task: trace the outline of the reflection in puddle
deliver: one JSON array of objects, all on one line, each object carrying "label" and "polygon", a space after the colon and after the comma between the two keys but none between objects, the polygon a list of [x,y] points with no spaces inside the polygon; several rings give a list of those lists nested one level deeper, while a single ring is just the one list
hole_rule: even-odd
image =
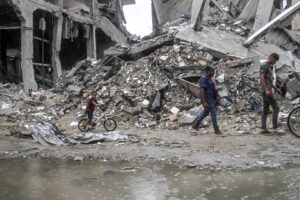
[{"label": "reflection in puddle", "polygon": [[240,172],[213,172],[196,170],[180,169],[174,166],[155,164],[144,164],[124,162],[118,163],[105,163],[94,161],[77,162],[69,161],[29,160],[2,160],[0,163],[0,199],[27,200],[39,199],[48,200],[58,199],[63,200],[84,200],[94,199],[109,200],[113,199],[136,200],[145,200],[206,199],[228,199],[232,200],[237,199],[293,199],[297,200],[300,199],[300,173],[299,168],[284,169],[276,170],[267,170]]}]

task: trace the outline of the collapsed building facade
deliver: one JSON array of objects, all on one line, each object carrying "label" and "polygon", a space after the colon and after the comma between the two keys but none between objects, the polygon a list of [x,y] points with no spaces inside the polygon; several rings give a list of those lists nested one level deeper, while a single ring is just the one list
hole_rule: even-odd
[{"label": "collapsed building facade", "polygon": [[[30,0],[26,1],[8,0],[1,0],[0,5],[0,76],[2,81],[4,80],[17,83],[23,82],[25,93],[35,90],[39,87],[51,87],[57,78],[61,76],[63,70],[71,69],[74,64],[80,60],[88,58],[99,59],[103,54],[103,50],[115,44],[126,45],[128,33],[122,24],[125,20],[122,8],[123,3],[119,0],[114,1],[98,0]],[[122,1],[126,4],[130,4],[133,1]]]},{"label": "collapsed building facade", "polygon": [[[282,120],[293,103],[299,102],[300,98],[290,104],[289,100],[300,95],[300,82],[299,75],[300,69],[298,12],[300,8],[300,1],[285,1],[205,0],[161,0],[152,0],[152,11],[153,33],[141,39],[129,34],[122,25],[125,20],[121,5],[136,3],[133,1],[78,1],[52,1],[32,0],[25,2],[14,0],[0,2],[0,7],[3,11],[0,18],[1,26],[1,79],[24,83],[24,90],[21,85],[9,84],[0,84],[0,119],[7,121],[20,122],[21,130],[42,119],[53,122],[64,121],[64,115],[72,114],[72,118],[80,118],[82,110],[91,91],[97,91],[108,113],[118,117],[118,127],[157,127],[165,129],[177,129],[191,124],[201,109],[197,95],[199,88],[197,81],[208,63],[216,68],[216,79],[219,92],[224,100],[220,109],[225,116],[222,123],[229,130],[238,130],[242,131],[256,129],[259,118],[254,116],[261,111],[259,75],[260,62],[274,52],[279,54],[280,58],[275,69],[287,85],[289,99],[279,99],[284,108]],[[244,119],[235,124],[228,121],[228,113],[234,119]],[[38,88],[31,96],[23,94]],[[45,85],[54,88],[42,90]],[[268,6],[269,12],[262,10]]]}]

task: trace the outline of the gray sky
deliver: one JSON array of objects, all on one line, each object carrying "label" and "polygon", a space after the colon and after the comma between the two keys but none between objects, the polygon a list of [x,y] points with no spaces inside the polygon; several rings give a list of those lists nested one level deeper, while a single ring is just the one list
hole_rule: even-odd
[{"label": "gray sky", "polygon": [[127,29],[130,33],[135,34],[141,36],[149,35],[152,31],[151,1],[152,0],[136,0],[136,4],[132,5],[128,5],[123,7],[127,23],[126,25]]}]

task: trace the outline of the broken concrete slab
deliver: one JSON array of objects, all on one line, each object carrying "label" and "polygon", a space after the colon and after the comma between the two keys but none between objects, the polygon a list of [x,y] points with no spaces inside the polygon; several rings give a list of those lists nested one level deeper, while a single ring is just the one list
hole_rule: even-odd
[{"label": "broken concrete slab", "polygon": [[183,112],[183,115],[179,118],[178,123],[183,124],[192,124],[196,118],[200,113],[202,111],[202,107],[196,107],[194,108],[193,108],[188,111]]},{"label": "broken concrete slab", "polygon": [[220,63],[219,67],[233,68],[240,67],[245,66],[243,65],[248,65],[254,62],[254,58],[250,58],[252,57],[248,58],[232,61],[228,62]]},{"label": "broken concrete slab", "polygon": [[[222,58],[226,55],[233,55],[242,58],[253,57],[257,57],[257,56],[261,59],[266,59],[270,54],[274,52],[279,54],[281,58],[277,63],[277,67],[278,66],[286,65],[291,66],[290,53],[282,49],[275,45],[270,44],[266,44],[262,42],[257,42],[256,45],[250,46],[248,49],[242,46],[243,37],[238,36],[218,30],[214,30],[206,27],[205,26],[201,32],[193,32],[189,26],[182,26],[178,28],[178,32],[175,37],[180,40],[199,45],[199,47],[208,51],[217,52],[220,56]],[[297,71],[300,72],[300,60],[297,58],[295,58],[295,66],[297,67]]]},{"label": "broken concrete slab", "polygon": [[3,115],[10,115],[15,113],[19,111],[19,109],[17,108],[7,108],[5,109],[0,109],[0,116]]},{"label": "broken concrete slab", "polygon": [[273,8],[274,0],[270,0],[266,1],[264,0],[260,0],[259,3],[257,10],[257,11],[254,24],[253,27],[253,31],[257,31],[258,30],[269,22],[271,15],[272,10]]},{"label": "broken concrete slab", "polygon": [[139,106],[135,106],[137,107],[124,107],[123,110],[128,113],[132,115],[136,115],[142,112],[142,108]]},{"label": "broken concrete slab", "polygon": [[299,97],[300,93],[300,81],[296,79],[294,79],[290,80],[287,84],[287,88],[288,92],[291,96],[291,99],[296,99],[294,98]]},{"label": "broken concrete slab", "polygon": [[153,1],[155,12],[156,13],[159,25],[162,25],[168,22],[174,21],[175,20],[181,17],[181,15],[188,13],[190,13],[191,6],[192,4],[192,0],[183,0],[185,1],[179,0],[165,1],[157,0],[153,0]]},{"label": "broken concrete slab", "polygon": [[173,41],[175,36],[176,32],[173,31],[173,32],[166,33],[156,37],[152,38],[148,40],[146,40],[136,44],[133,44],[130,48],[130,49],[127,54],[132,55],[134,55],[150,49],[153,48],[157,47],[166,43],[169,42]]},{"label": "broken concrete slab", "polygon": [[102,16],[96,20],[96,27],[100,28],[105,34],[111,37],[111,39],[121,45],[126,46],[128,45],[127,38],[111,21],[107,18],[103,16]]},{"label": "broken concrete slab", "polygon": [[238,17],[237,20],[242,20],[246,21],[246,22],[255,17],[255,13],[256,14],[259,2],[258,0],[250,0],[245,6],[244,8]]},{"label": "broken concrete slab", "polygon": [[[267,59],[270,54],[275,52],[276,53],[280,56],[280,58],[276,65],[279,68],[285,65],[291,66],[291,57],[289,52],[287,51],[285,51],[279,47],[275,45],[270,44],[266,44],[262,42],[257,42],[256,44],[249,47],[248,57],[257,57],[257,55],[259,59]],[[296,70],[298,72],[300,72],[300,59],[294,57]],[[257,69],[258,71],[259,67],[260,66],[253,66],[258,68]]]},{"label": "broken concrete slab", "polygon": [[249,47],[250,45],[258,40],[264,36],[269,32],[280,25],[283,22],[288,18],[295,14],[300,8],[300,2],[299,2],[287,9],[274,19],[272,20],[256,32],[254,33],[244,42],[244,46]]},{"label": "broken concrete slab", "polygon": [[248,52],[247,48],[243,47],[242,44],[244,39],[242,37],[222,31],[218,30],[215,30],[204,26],[201,32],[194,32],[190,26],[181,26],[177,28],[178,32],[175,37],[177,39],[195,44],[198,44],[200,48],[206,49],[209,51],[217,52],[222,55],[235,55],[242,58],[246,58],[248,53]]}]

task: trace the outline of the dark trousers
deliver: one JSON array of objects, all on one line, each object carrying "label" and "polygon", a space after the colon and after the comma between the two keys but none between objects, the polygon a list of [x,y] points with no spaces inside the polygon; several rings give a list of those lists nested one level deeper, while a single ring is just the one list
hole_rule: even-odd
[{"label": "dark trousers", "polygon": [[215,101],[211,101],[210,103],[209,101],[209,105],[208,109],[206,109],[200,113],[197,117],[194,122],[194,125],[192,125],[196,128],[198,128],[201,123],[205,117],[206,118],[210,113],[211,117],[211,120],[213,124],[214,129],[216,132],[219,128],[217,122],[217,114],[216,105]]},{"label": "dark trousers", "polygon": [[272,95],[268,97],[264,94],[263,95],[263,106],[262,119],[261,117],[262,123],[262,129],[266,129],[267,127],[266,128],[267,115],[269,111],[269,107],[271,106],[273,111],[273,115],[272,119],[273,123],[273,128],[278,128],[278,121],[279,107],[276,100],[273,95]]},{"label": "dark trousers", "polygon": [[92,123],[93,115],[93,111],[86,111],[86,113],[88,117],[88,124],[91,125]]}]

